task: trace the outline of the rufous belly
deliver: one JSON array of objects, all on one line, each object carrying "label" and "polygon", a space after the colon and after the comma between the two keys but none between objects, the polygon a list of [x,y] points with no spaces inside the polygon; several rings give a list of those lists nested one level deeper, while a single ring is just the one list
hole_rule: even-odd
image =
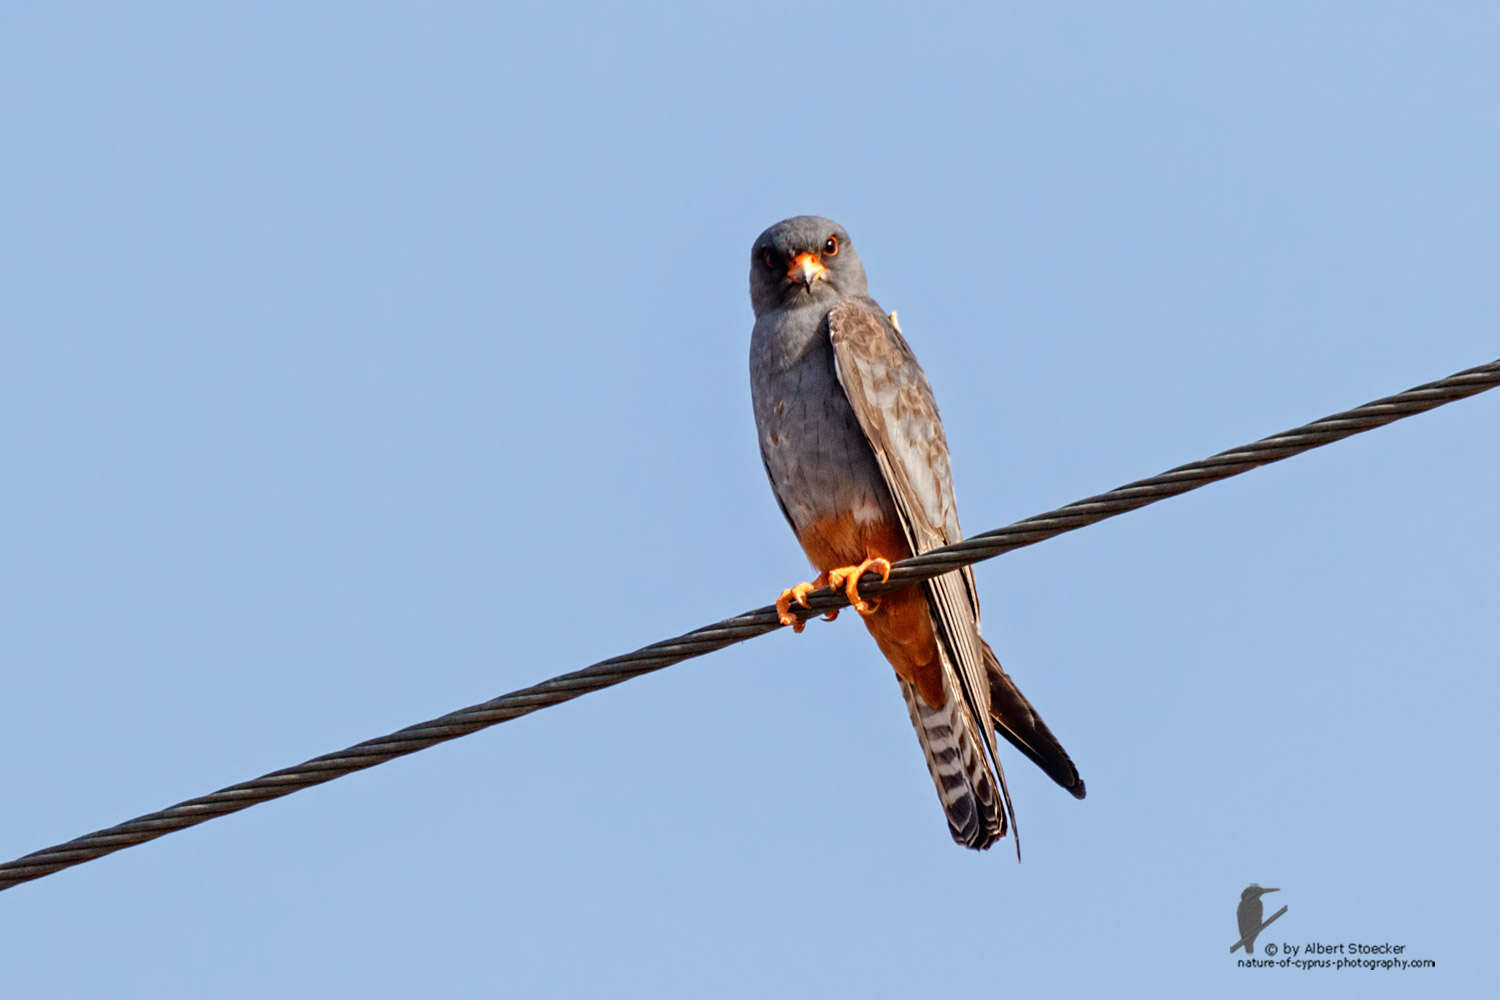
[{"label": "rufous belly", "polygon": [[[900,678],[912,684],[928,707],[937,708],[944,704],[941,662],[924,587],[916,586],[881,595],[877,610],[863,618],[867,628]],[[895,562],[912,554],[901,527],[888,517],[862,519],[851,514],[821,517],[797,531],[798,539],[811,562],[823,574],[837,568],[858,565],[867,558],[877,556]]]}]

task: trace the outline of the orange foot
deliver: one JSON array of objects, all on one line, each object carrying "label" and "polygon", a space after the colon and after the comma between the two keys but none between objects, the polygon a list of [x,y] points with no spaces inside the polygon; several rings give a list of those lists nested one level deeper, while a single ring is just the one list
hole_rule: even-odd
[{"label": "orange foot", "polygon": [[881,574],[883,582],[888,579],[891,571],[891,562],[881,557],[870,557],[857,566],[837,568],[828,573],[828,585],[835,588],[844,586],[846,595],[852,605],[861,615],[868,616],[872,614],[878,609],[880,601],[878,597],[866,602],[858,593],[858,584],[864,573],[869,570],[873,570]]},{"label": "orange foot", "polygon": [[[777,600],[775,605],[781,625],[791,625],[795,633],[800,633],[805,627],[806,622],[790,612],[790,606],[793,601],[804,607],[808,607],[806,598],[809,593],[830,585],[828,579],[828,574],[820,574],[815,581],[800,583],[783,591]],[[837,618],[840,610],[836,609],[821,616],[826,621],[831,621]]]}]

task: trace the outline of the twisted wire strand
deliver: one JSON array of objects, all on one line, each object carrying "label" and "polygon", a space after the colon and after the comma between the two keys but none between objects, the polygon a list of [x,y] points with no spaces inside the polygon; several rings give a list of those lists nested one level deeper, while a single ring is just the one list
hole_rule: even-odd
[{"label": "twisted wire strand", "polygon": [[[781,628],[774,606],[765,606],[469,707],[246,781],[0,864],[0,891],[170,833],[460,737]],[[859,587],[866,595],[888,592],[1053,537],[1438,406],[1488,390],[1500,383],[1499,360],[1221,453],[894,564],[888,583],[868,573]],[[848,605],[843,592],[825,589],[808,596],[808,609],[793,608],[804,619]]]}]

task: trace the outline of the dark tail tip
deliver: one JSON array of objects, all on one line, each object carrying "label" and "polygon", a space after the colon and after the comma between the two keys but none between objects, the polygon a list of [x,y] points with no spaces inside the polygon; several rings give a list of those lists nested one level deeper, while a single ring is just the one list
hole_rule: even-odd
[{"label": "dark tail tip", "polygon": [[1039,767],[1056,783],[1080,801],[1086,794],[1086,786],[1069,755],[1026,697],[1002,668],[992,649],[985,642],[983,649],[990,685],[992,719],[997,733],[1019,750]]}]

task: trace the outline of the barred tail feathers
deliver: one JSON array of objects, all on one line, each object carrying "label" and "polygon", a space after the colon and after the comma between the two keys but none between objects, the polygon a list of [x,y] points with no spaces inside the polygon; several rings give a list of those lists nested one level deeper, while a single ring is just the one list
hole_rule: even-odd
[{"label": "barred tail feathers", "polygon": [[963,700],[949,690],[943,706],[934,709],[926,704],[910,683],[899,681],[914,726],[955,842],[977,850],[987,849],[1006,834],[1007,824],[996,779],[977,729]]}]

